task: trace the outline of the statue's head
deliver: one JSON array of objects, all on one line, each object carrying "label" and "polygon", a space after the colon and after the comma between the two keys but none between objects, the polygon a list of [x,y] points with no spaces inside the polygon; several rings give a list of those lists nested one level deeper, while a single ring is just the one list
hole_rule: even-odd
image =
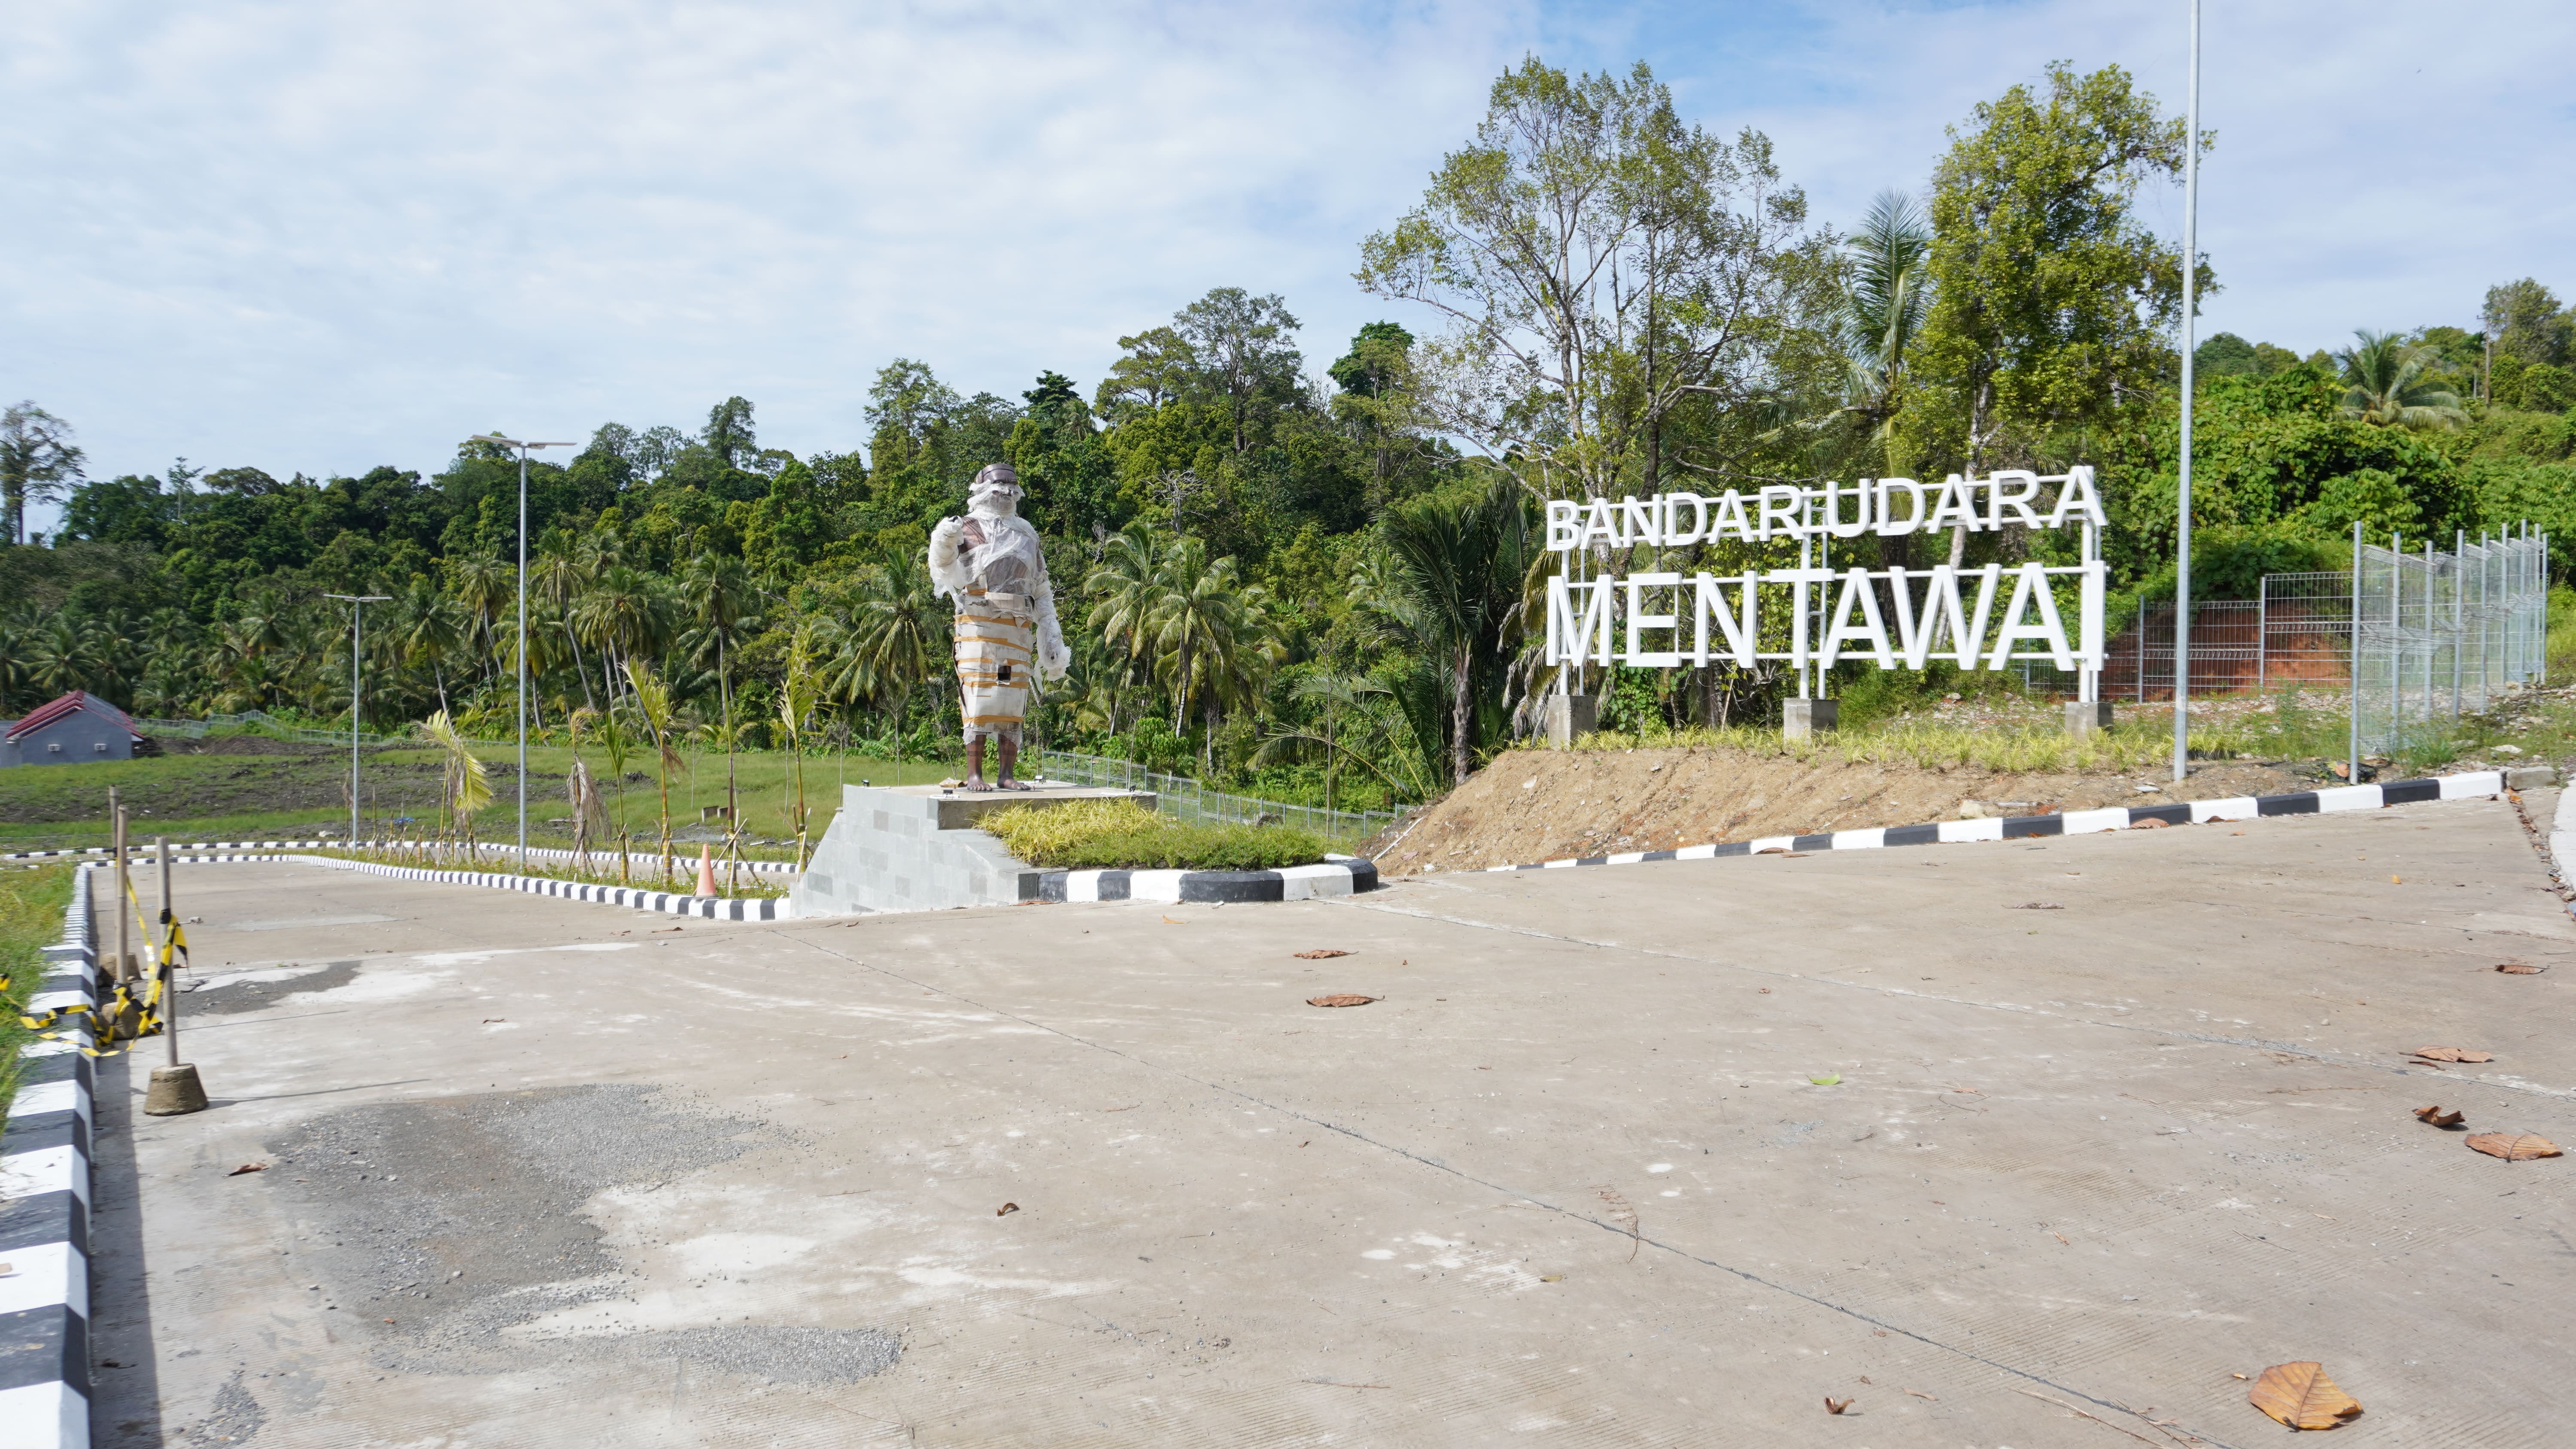
[{"label": "statue's head", "polygon": [[1015,513],[1017,501],[1023,494],[1015,470],[1005,463],[991,463],[980,470],[970,486],[969,511],[976,514],[997,517],[1010,516]]}]

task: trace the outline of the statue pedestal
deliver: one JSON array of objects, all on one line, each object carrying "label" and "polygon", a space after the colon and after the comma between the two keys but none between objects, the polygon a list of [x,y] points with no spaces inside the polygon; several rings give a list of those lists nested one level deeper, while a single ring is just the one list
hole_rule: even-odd
[{"label": "statue pedestal", "polygon": [[977,793],[937,786],[879,787],[844,785],[844,801],[789,895],[796,917],[833,916],[1015,903],[1040,898],[1042,870],[1011,857],[996,838],[976,826],[986,814],[1013,807],[1046,808],[1082,800],[1132,799],[1151,810],[1157,798],[1153,793],[1108,787],[1052,785],[1025,791]]}]

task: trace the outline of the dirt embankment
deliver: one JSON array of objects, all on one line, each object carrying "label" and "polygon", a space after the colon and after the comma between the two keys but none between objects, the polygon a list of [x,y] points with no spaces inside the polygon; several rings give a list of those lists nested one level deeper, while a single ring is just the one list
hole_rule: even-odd
[{"label": "dirt embankment", "polygon": [[1786,835],[1935,822],[1972,814],[2017,815],[2315,789],[2322,782],[2282,762],[2208,763],[2181,785],[2160,778],[2161,772],[2012,774],[1968,766],[1933,768],[1903,762],[1847,763],[1838,756],[1802,759],[1719,748],[1618,751],[1514,751],[1504,754],[1455,792],[1363,848],[1387,874],[1449,871]]}]

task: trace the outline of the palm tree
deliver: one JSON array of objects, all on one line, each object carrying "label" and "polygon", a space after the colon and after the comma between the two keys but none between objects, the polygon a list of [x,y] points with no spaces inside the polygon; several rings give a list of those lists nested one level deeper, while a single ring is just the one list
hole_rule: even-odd
[{"label": "palm tree", "polygon": [[443,595],[424,577],[415,576],[403,595],[392,630],[404,660],[415,667],[424,662],[431,666],[442,713],[451,709],[444,683],[443,663],[466,641],[468,625],[463,607]]},{"label": "palm tree", "polygon": [[1901,406],[1907,356],[1919,331],[1929,303],[1928,256],[1933,234],[1917,202],[1899,190],[1881,192],[1844,249],[1849,264],[1836,305],[1835,333],[1847,365],[1844,410],[1870,425],[1874,442],[1886,444]]},{"label": "palm tree", "polygon": [[1198,541],[1185,539],[1166,553],[1147,627],[1157,669],[1173,694],[1176,733],[1192,705],[1199,706],[1204,720],[1203,773],[1213,773],[1213,743],[1222,712],[1255,699],[1277,656],[1260,588],[1244,583],[1231,556],[1207,564]]},{"label": "palm tree", "polygon": [[654,577],[623,563],[603,568],[596,583],[575,608],[579,628],[603,650],[603,670],[625,668],[644,656],[656,654],[670,641],[674,611],[669,596]]},{"label": "palm tree", "polygon": [[937,661],[948,655],[952,640],[938,596],[932,590],[925,564],[909,550],[893,551],[861,574],[846,621],[833,621],[820,640],[826,657],[819,686],[828,695],[853,703],[861,699],[891,700],[897,764],[901,762],[901,730],[912,691],[933,675]]},{"label": "palm tree", "polygon": [[490,804],[492,793],[486,769],[458,733],[444,708],[424,723],[423,729],[441,753],[441,814],[453,821],[469,852],[469,858],[480,864],[472,830],[472,816]]},{"label": "palm tree", "polygon": [[1308,758],[1320,750],[1326,761],[1325,810],[1334,809],[1336,773],[1346,760],[1366,770],[1400,798],[1421,795],[1426,782],[1400,769],[1410,752],[1401,745],[1399,735],[1408,730],[1392,689],[1366,676],[1319,669],[1297,679],[1290,694],[1315,706],[1312,724],[1283,727],[1266,739],[1254,756],[1256,764]]},{"label": "palm tree", "polygon": [[791,755],[794,795],[793,816],[797,839],[796,868],[803,870],[807,836],[807,815],[802,774],[804,729],[820,691],[813,662],[814,632],[810,624],[800,626],[791,640],[786,672],[779,698],[783,737]]},{"label": "palm tree", "polygon": [[494,553],[475,553],[450,562],[455,597],[471,619],[474,631],[486,645],[479,657],[494,662],[499,651],[488,646],[496,636],[498,619],[509,609],[515,589],[514,572]]},{"label": "palm tree", "polygon": [[550,551],[540,557],[531,572],[531,594],[552,613],[554,623],[560,628],[572,651],[575,669],[585,693],[585,704],[595,709],[597,702],[592,695],[580,649],[580,634],[575,621],[577,603],[596,578],[596,570],[579,558],[557,551]]},{"label": "palm tree", "polygon": [[681,595],[690,607],[696,627],[691,636],[690,662],[701,662],[711,647],[716,657],[727,768],[728,861],[739,859],[740,824],[729,659],[729,648],[762,628],[761,617],[754,611],[760,601],[741,559],[702,553],[689,563],[681,579]]},{"label": "palm tree", "polygon": [[2357,346],[2334,353],[2347,388],[2339,409],[2340,415],[2375,426],[2396,426],[2414,430],[2455,428],[2467,419],[2457,395],[2423,375],[2439,360],[2428,350],[2409,343],[2398,335],[2357,328]]},{"label": "palm tree", "polygon": [[667,885],[671,880],[672,864],[668,787],[671,772],[683,764],[674,736],[675,715],[669,685],[647,663],[630,657],[624,664],[638,714],[651,735],[657,752],[660,814],[660,847],[663,881]]},{"label": "palm tree", "polygon": [[1497,477],[1480,495],[1430,495],[1387,513],[1382,526],[1412,608],[1420,640],[1450,684],[1450,750],[1453,785],[1464,785],[1470,772],[1474,741],[1475,678],[1480,664],[1492,664],[1519,610],[1528,551],[1526,512],[1516,483]]},{"label": "palm tree", "polygon": [[32,632],[23,645],[26,677],[42,692],[51,697],[87,689],[102,671],[101,642],[96,626],[65,611],[58,611]]}]

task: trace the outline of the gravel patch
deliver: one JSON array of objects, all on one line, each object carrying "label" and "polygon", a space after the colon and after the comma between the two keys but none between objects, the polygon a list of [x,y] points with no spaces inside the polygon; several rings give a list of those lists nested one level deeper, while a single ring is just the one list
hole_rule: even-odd
[{"label": "gravel patch", "polygon": [[302,1296],[372,1341],[373,1362],[387,1371],[485,1374],[606,1355],[693,1363],[784,1383],[844,1382],[883,1370],[900,1354],[898,1338],[870,1329],[824,1329],[747,1324],[620,1334],[535,1337],[507,1332],[562,1307],[626,1298],[635,1286],[583,1208],[602,1189],[663,1184],[738,1156],[770,1139],[758,1122],[677,1109],[644,1085],[586,1085],[362,1107],[313,1120],[268,1144],[273,1160],[263,1180],[293,1197],[300,1235],[281,1250]]}]

